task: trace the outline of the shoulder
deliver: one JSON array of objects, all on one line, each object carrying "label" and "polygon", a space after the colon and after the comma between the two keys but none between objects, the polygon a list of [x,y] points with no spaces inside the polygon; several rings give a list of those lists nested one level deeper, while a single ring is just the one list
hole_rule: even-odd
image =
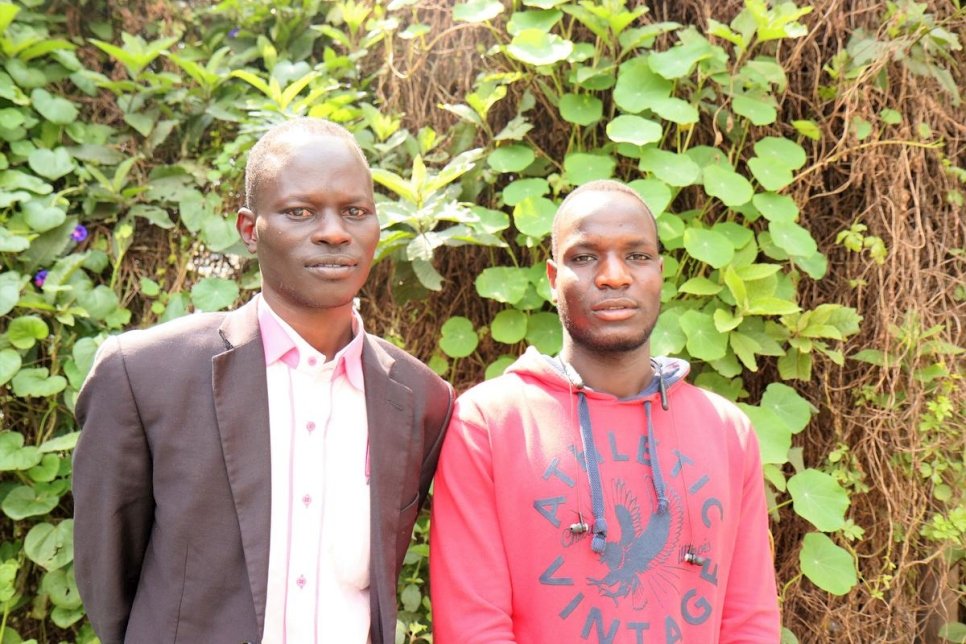
[{"label": "shoulder", "polygon": [[672,405],[676,403],[676,409],[685,409],[691,417],[692,426],[701,427],[720,435],[722,431],[735,438],[744,446],[750,440],[754,442],[755,438],[749,417],[738,405],[719,394],[682,381],[674,386],[677,391],[676,401],[672,399]]},{"label": "shoulder", "polygon": [[389,342],[377,336],[367,333],[366,337],[369,347],[373,353],[376,360],[388,368],[389,375],[393,378],[402,382],[413,389],[425,388],[434,391],[451,391],[450,385],[422,362],[404,350]]}]

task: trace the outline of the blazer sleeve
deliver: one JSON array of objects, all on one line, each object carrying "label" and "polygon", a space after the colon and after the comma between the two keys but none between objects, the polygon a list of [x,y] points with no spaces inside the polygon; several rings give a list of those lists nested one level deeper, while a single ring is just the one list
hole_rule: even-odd
[{"label": "blazer sleeve", "polygon": [[89,618],[99,638],[106,644],[123,641],[140,574],[145,551],[152,528],[154,508],[150,451],[130,384],[119,339],[113,336],[103,343],[93,367],[78,396],[76,415],[82,430],[73,458],[74,540],[76,581]]},{"label": "blazer sleeve", "polygon": [[425,502],[436,471],[445,435],[453,410],[455,395],[452,386],[444,381],[440,381],[436,392],[436,402],[430,405],[424,428],[425,442],[425,449],[420,472],[419,497],[419,506],[422,507]]}]

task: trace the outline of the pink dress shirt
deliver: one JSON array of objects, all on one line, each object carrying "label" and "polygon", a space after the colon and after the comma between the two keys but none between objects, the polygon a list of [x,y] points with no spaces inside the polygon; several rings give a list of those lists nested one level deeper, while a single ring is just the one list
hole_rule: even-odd
[{"label": "pink dress shirt", "polygon": [[370,624],[369,585],[370,534],[370,505],[368,481],[368,431],[361,358],[364,331],[361,317],[353,311],[353,339],[330,360],[310,346],[259,297],[258,314],[265,355],[269,406],[271,461],[271,525],[264,644],[300,644],[316,642],[367,643]]}]

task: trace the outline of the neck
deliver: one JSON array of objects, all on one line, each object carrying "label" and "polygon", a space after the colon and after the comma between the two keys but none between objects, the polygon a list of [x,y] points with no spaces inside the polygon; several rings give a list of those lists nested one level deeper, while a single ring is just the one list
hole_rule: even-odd
[{"label": "neck", "polygon": [[565,338],[564,345],[560,355],[561,359],[579,373],[584,384],[597,391],[608,393],[621,398],[637,394],[649,385],[653,377],[648,342],[635,350],[607,353],[583,347]]},{"label": "neck", "polygon": [[[265,297],[274,312],[296,331],[307,343],[325,356],[327,361],[331,359],[352,340],[352,303],[340,307],[313,309],[309,311],[289,306],[284,301],[278,302],[273,298]],[[267,296],[263,291],[263,297]]]}]

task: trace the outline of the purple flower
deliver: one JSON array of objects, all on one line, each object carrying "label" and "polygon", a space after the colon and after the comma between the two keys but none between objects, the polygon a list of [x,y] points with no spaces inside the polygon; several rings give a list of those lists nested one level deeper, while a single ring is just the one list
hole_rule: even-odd
[{"label": "purple flower", "polygon": [[48,270],[42,269],[35,274],[33,281],[36,287],[41,288],[44,284],[48,274]]},{"label": "purple flower", "polygon": [[88,232],[85,226],[78,224],[74,229],[71,234],[71,239],[76,242],[80,242],[84,240],[88,237]]},{"label": "purple flower", "polygon": [[227,37],[230,39],[234,39],[238,35],[240,31],[240,27],[234,27],[228,32]]}]

